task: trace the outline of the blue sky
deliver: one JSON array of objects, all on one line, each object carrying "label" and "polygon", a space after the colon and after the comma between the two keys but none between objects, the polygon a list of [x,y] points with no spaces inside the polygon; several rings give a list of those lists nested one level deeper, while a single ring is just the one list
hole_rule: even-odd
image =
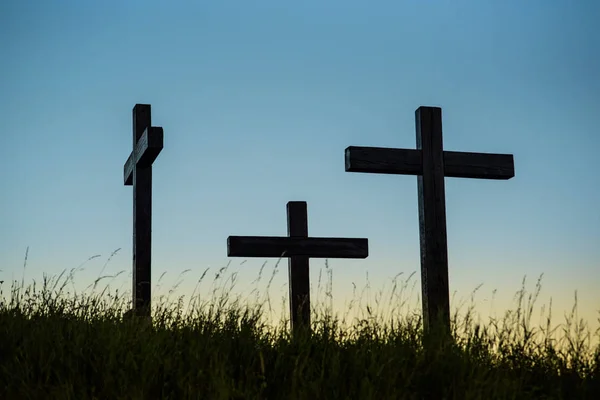
[{"label": "blue sky", "polygon": [[[122,181],[122,167],[131,150],[131,111],[135,103],[151,103],[154,125],[164,127],[164,149],[154,164],[153,219],[153,277],[165,272],[174,283],[183,270],[190,269],[178,291],[188,295],[205,269],[226,266],[226,238],[230,235],[286,235],[285,203],[291,200],[307,200],[311,236],[369,237],[371,254],[367,260],[331,260],[334,299],[340,302],[351,294],[353,281],[361,289],[368,275],[373,292],[384,287],[395,274],[420,271],[416,177],[345,173],[342,153],[348,145],[415,148],[414,110],[422,105],[442,107],[445,150],[515,154],[516,177],[508,182],[446,178],[450,290],[465,299],[481,283],[478,305],[486,312],[492,291],[497,288],[497,312],[503,311],[527,274],[530,290],[539,274],[544,274],[541,302],[547,304],[552,297],[558,323],[578,292],[580,316],[594,322],[600,303],[600,183],[597,170],[600,115],[600,34],[592,25],[600,7],[595,1],[276,1],[162,2],[158,1],[71,1],[4,1],[0,6],[0,118],[2,126],[0,153],[0,280],[21,279],[25,249],[30,246],[25,281],[75,268],[91,256],[101,254],[78,274],[77,284],[84,287],[99,275],[111,251],[121,248],[102,273],[131,271],[132,191]],[[256,277],[263,260],[231,260],[242,288]],[[277,295],[286,296],[287,265],[276,276]],[[314,286],[325,261],[313,259],[311,274]],[[129,290],[129,278],[124,274],[118,280]]]}]

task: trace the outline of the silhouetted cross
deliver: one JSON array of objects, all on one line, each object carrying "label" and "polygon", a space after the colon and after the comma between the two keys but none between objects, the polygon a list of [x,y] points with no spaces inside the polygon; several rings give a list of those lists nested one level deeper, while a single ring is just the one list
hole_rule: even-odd
[{"label": "silhouetted cross", "polygon": [[138,315],[150,316],[151,282],[151,231],[152,197],[152,164],[163,148],[163,128],[151,126],[151,106],[144,104],[136,104],[133,110],[133,149],[124,166],[124,185],[133,185],[133,311]]},{"label": "silhouetted cross", "polygon": [[345,151],[345,171],[356,172],[413,175],[418,175],[419,222],[420,231],[421,269],[423,320],[426,330],[436,319],[449,329],[449,300],[447,243],[444,176],[453,177],[507,180],[514,177],[514,164],[513,155],[443,151],[441,107],[420,107],[415,111],[417,149],[402,149],[349,146]]},{"label": "silhouetted cross", "polygon": [[308,237],[307,208],[307,203],[302,201],[292,201],[287,203],[288,237],[246,236],[229,236],[227,240],[227,249],[229,257],[261,257],[288,258],[290,305],[290,315],[292,333],[302,326],[310,328],[309,263],[309,258],[368,258],[368,239],[356,238],[340,238]]}]

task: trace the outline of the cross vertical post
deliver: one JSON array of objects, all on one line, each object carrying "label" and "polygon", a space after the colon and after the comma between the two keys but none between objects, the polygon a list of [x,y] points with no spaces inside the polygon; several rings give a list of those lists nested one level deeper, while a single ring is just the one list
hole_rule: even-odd
[{"label": "cross vertical post", "polygon": [[419,107],[415,112],[416,138],[417,149],[401,149],[351,146],[345,149],[345,171],[351,172],[414,175],[418,177],[419,227],[420,241],[422,301],[424,330],[430,329],[433,324],[440,324],[444,330],[449,331],[450,327],[448,268],[448,258],[444,177],[450,177],[507,180],[515,176],[513,155],[448,151],[443,151],[441,107]]},{"label": "cross vertical post", "polygon": [[151,293],[151,227],[152,205],[152,164],[163,147],[163,131],[161,127],[151,127],[151,106],[147,104],[136,104],[133,110],[133,149],[124,166],[124,185],[133,185],[133,268],[132,289],[133,305],[132,312],[136,315],[150,317]]},{"label": "cross vertical post", "polygon": [[[288,257],[289,297],[290,315],[292,327],[303,325],[310,326],[310,299],[309,258],[305,256]],[[288,202],[286,207],[287,211],[288,237],[308,238],[307,202]]]},{"label": "cross vertical post", "polygon": [[363,259],[368,257],[368,238],[342,238],[308,237],[307,208],[307,203],[302,201],[292,201],[287,203],[288,237],[258,236],[229,236],[227,240],[227,252],[229,257],[260,257],[289,258],[288,266],[289,270],[290,306],[290,320],[292,335],[297,335],[300,330],[310,330],[309,263],[309,258],[359,258]]},{"label": "cross vertical post", "polygon": [[421,107],[415,113],[417,150],[421,150],[422,158],[422,174],[417,176],[418,184],[418,197],[421,269],[423,320],[429,324],[434,319],[445,327],[450,327],[447,236],[445,202],[444,169],[441,108]]}]

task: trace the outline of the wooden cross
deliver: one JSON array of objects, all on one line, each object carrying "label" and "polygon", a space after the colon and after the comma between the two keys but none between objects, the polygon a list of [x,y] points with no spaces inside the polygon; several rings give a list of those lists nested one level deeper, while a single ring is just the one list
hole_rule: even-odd
[{"label": "wooden cross", "polygon": [[151,281],[151,219],[152,197],[152,164],[163,148],[163,128],[151,126],[151,106],[146,104],[136,104],[133,110],[133,149],[124,166],[124,185],[133,185],[133,311],[136,315],[150,317]]},{"label": "wooden cross", "polygon": [[368,239],[360,238],[340,238],[308,237],[307,203],[303,201],[289,201],[287,207],[288,237],[248,236],[229,236],[227,240],[228,257],[261,257],[288,258],[290,318],[292,334],[302,327],[310,327],[309,265],[309,258],[359,258],[363,259],[368,257]]},{"label": "wooden cross", "polygon": [[345,151],[345,171],[353,172],[414,175],[418,175],[418,189],[423,320],[426,331],[435,322],[440,322],[444,329],[449,329],[450,324],[447,243],[444,177],[453,177],[506,180],[515,176],[513,155],[444,151],[442,139],[442,122],[441,107],[420,107],[415,111],[417,149],[399,149],[350,146]]}]

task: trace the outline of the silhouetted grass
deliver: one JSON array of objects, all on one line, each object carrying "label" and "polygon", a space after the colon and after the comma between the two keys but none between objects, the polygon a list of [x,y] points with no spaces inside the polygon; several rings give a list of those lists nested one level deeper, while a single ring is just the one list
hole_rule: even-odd
[{"label": "silhouetted grass", "polygon": [[[66,287],[74,276],[63,272],[57,279],[44,278],[41,286],[12,283],[10,295],[0,297],[0,399],[9,399],[438,399],[600,399],[600,349],[591,345],[592,332],[576,316],[576,306],[559,331],[551,329],[550,317],[546,327],[531,328],[530,319],[540,286],[539,280],[534,294],[527,295],[523,287],[517,299],[517,309],[508,313],[500,320],[492,320],[484,326],[475,322],[472,307],[462,317],[456,311],[452,321],[453,342],[442,341],[425,349],[422,344],[421,320],[418,312],[394,313],[397,291],[395,282],[385,315],[366,305],[363,317],[350,320],[333,315],[321,304],[313,304],[312,334],[290,338],[285,320],[274,326],[265,319],[267,300],[251,301],[230,295],[236,276],[212,292],[212,299],[201,301],[197,296],[184,313],[183,297],[171,302],[163,300],[153,309],[153,324],[146,324],[138,320],[121,320],[129,304],[129,294],[107,291],[79,294],[67,292]],[[227,270],[221,269],[216,280]]]}]

